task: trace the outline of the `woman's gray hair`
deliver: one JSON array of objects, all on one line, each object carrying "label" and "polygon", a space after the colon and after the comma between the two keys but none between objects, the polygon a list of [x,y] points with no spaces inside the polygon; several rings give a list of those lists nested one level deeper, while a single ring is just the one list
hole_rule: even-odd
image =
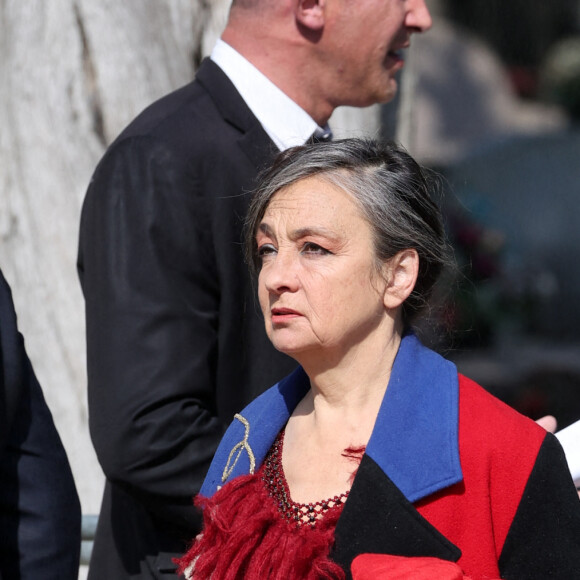
[{"label": "woman's gray hair", "polygon": [[246,257],[254,273],[259,272],[260,265],[255,238],[258,227],[271,200],[278,191],[308,177],[323,179],[347,192],[358,205],[373,232],[376,259],[378,268],[403,249],[415,249],[419,257],[419,274],[414,290],[403,305],[404,320],[409,323],[426,305],[434,285],[444,266],[450,261],[440,209],[432,198],[433,189],[437,189],[433,174],[419,165],[407,152],[392,142],[383,143],[364,139],[345,139],[324,143],[310,144],[289,149],[278,156],[271,167],[261,174],[258,186],[251,202],[246,222]]}]

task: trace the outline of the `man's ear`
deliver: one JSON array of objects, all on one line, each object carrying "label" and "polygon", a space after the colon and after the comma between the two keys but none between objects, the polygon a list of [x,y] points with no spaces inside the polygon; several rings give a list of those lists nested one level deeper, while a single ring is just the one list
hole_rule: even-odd
[{"label": "man's ear", "polygon": [[295,9],[295,16],[298,23],[303,28],[313,31],[320,31],[323,29],[325,22],[325,16],[326,0],[296,0]]},{"label": "man's ear", "polygon": [[414,289],[417,279],[419,268],[419,257],[416,249],[407,249],[399,252],[385,264],[385,278],[386,282],[384,296],[384,304],[386,308],[391,309],[399,307],[408,297]]}]

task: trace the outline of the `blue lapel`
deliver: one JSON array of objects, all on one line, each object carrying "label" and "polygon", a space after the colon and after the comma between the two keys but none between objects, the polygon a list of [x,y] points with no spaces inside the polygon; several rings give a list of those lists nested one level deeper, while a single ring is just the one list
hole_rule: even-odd
[{"label": "blue lapel", "polygon": [[[458,443],[458,380],[455,365],[423,346],[413,334],[407,334],[403,338],[393,366],[390,380],[366,452],[380,467],[411,503],[462,480]],[[299,368],[290,375],[275,385],[245,408],[229,427],[217,451],[201,491],[202,495],[211,496],[226,481],[258,469],[277,435],[284,426],[292,412],[311,386],[303,369]]]},{"label": "blue lapel", "polygon": [[462,473],[459,459],[458,426],[459,400],[457,371],[455,365],[423,346],[413,334],[407,334],[403,338],[394,363],[389,384],[378,415],[376,424],[365,451],[381,468],[402,492],[408,500],[412,502],[462,480]]},{"label": "blue lapel", "polygon": [[220,443],[200,492],[203,496],[210,496],[225,483],[223,474],[227,474],[227,480],[252,472],[251,467],[254,463],[256,471],[261,464],[278,434],[286,424],[292,412],[310,388],[310,382],[305,372],[299,367],[289,375],[250,403],[233,421]]}]

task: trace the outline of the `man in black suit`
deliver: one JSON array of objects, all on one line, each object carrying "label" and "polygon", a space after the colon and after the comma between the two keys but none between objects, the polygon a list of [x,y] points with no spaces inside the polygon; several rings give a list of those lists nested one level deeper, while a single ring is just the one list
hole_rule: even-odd
[{"label": "man in black suit", "polygon": [[18,331],[16,316],[9,287],[0,270],[0,580],[30,580],[39,578],[57,580],[74,580],[78,578],[80,549],[81,509],[73,478],[65,452],[24,347],[23,338]]},{"label": "man in black suit", "polygon": [[203,62],[194,82],[149,106],[116,140],[99,163],[88,190],[81,221],[79,273],[86,301],[90,430],[107,481],[90,570],[91,580],[174,577],[171,556],[182,553],[187,542],[199,531],[200,520],[190,501],[199,488],[224,429],[237,410],[292,369],[294,363],[275,351],[267,341],[241,250],[241,231],[249,194],[257,174],[278,151],[328,133],[327,120],[338,105],[364,106],[390,100],[396,92],[395,73],[404,65],[399,51],[408,46],[411,34],[428,29],[432,21],[423,0],[234,0],[228,24],[210,59]]}]

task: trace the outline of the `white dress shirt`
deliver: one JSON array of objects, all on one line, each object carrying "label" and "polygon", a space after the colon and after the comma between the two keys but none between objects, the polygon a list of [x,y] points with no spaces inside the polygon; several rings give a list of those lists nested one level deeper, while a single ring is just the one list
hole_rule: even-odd
[{"label": "white dress shirt", "polygon": [[319,136],[324,137],[330,134],[329,126],[322,128],[299,106],[238,52],[222,40],[218,40],[211,54],[210,58],[221,68],[231,81],[261,125],[280,151],[303,144],[315,133]]}]

